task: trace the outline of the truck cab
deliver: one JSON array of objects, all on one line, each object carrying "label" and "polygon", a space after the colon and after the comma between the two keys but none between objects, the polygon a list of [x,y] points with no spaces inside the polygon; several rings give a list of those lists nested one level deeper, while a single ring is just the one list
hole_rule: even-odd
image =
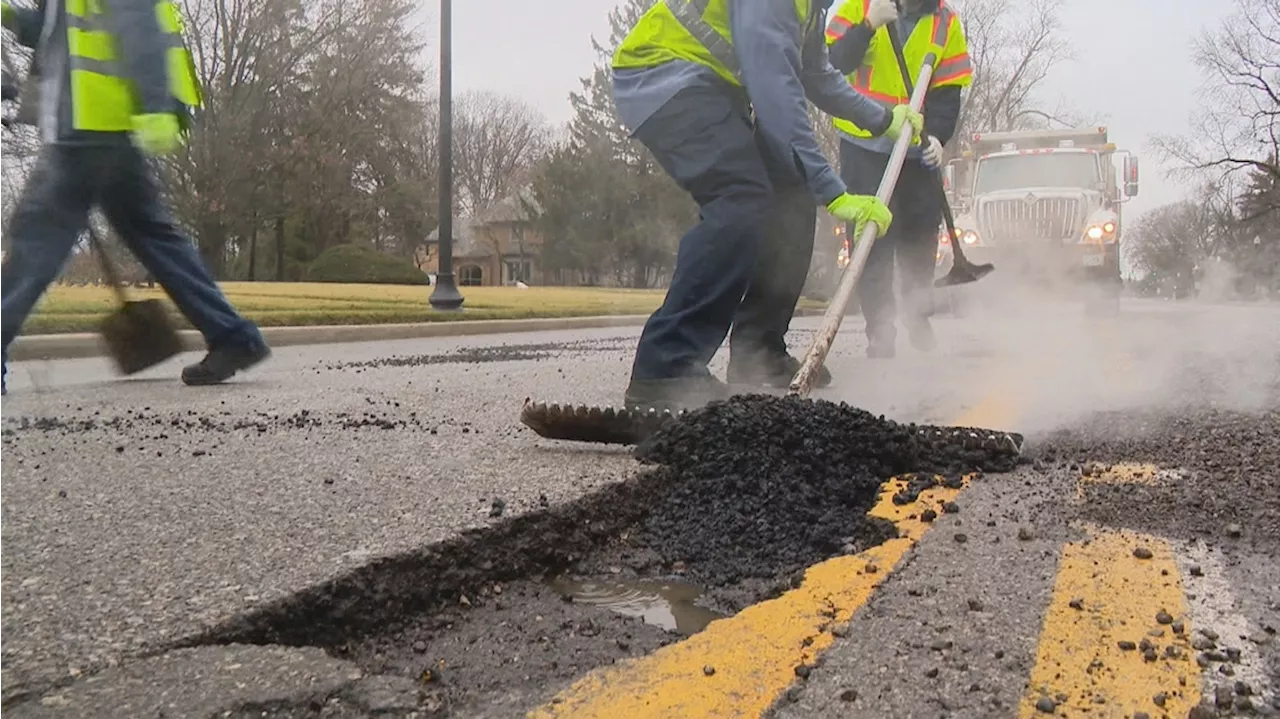
[{"label": "truck cab", "polygon": [[[979,133],[968,139],[966,150],[944,168],[944,184],[956,218],[956,237],[951,238],[941,229],[937,259],[940,269],[950,264],[950,241],[962,242],[967,254],[978,262],[992,262],[1008,278],[1067,288],[1086,288],[1107,310],[1118,302],[1121,281],[1119,261],[1123,229],[1121,206],[1138,193],[1137,159],[1108,141],[1106,127],[1072,129]],[[1119,179],[1113,162],[1117,154],[1124,159]]]}]

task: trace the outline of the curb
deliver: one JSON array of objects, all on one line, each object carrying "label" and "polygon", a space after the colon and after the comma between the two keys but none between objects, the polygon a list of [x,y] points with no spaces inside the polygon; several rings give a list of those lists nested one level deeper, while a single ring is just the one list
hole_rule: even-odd
[{"label": "curb", "polygon": [[[510,320],[469,320],[390,324],[265,327],[259,328],[271,347],[447,337],[510,333],[640,326],[648,319],[648,315],[616,315]],[[106,349],[97,333],[68,333],[62,334],[20,336],[14,342],[10,352],[12,361],[72,359],[106,356]],[[202,336],[195,330],[181,330],[179,334],[187,351],[201,351],[206,348]]]},{"label": "curb", "polygon": [[[643,326],[650,315],[607,315],[597,316],[500,320],[468,320],[390,324],[261,327],[261,332],[272,347],[448,337],[512,333]],[[10,351],[11,361],[76,359],[106,356],[106,349],[97,333],[69,333],[25,336],[16,338]],[[194,330],[180,330],[179,334],[186,351],[201,351],[206,348],[202,336]],[[795,317],[819,316],[821,311],[805,309],[796,311]]]}]

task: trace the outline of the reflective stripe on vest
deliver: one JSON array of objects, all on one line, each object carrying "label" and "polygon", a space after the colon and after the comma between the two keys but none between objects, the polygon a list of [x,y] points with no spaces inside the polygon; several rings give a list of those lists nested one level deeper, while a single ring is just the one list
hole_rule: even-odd
[{"label": "reflective stripe on vest", "polygon": [[[862,65],[855,73],[853,84],[854,88],[874,99],[895,104],[906,104],[910,99],[905,91],[901,94],[890,94],[872,90],[872,79],[875,66]],[[944,5],[939,12],[933,15],[930,52],[934,54],[936,62],[946,44],[950,24],[953,14],[950,8]],[[918,24],[904,44],[904,56],[907,50],[920,36]],[[895,56],[892,71],[896,75],[900,73]],[[869,4],[870,0],[864,0],[864,14]]]},{"label": "reflective stripe on vest", "polygon": [[733,75],[740,80],[741,72],[732,44],[703,19],[711,0],[662,0],[688,32],[720,63]]},{"label": "reflective stripe on vest", "polygon": [[[901,80],[901,74],[896,57],[888,40],[886,27],[875,31],[886,34],[875,42],[867,60],[850,77],[850,84],[861,94],[888,105],[907,104],[909,99]],[[936,74],[940,65],[939,61],[947,43],[954,12],[945,4],[933,15],[931,26],[919,21],[903,44],[903,53],[910,67],[918,71],[928,57],[932,56]],[[833,123],[838,130],[853,137],[868,138],[873,134],[842,118],[834,118]],[[957,76],[958,66],[969,61],[966,54],[955,58],[948,58],[945,62],[954,64],[948,66],[947,73]],[[878,73],[890,73],[884,81],[877,83]],[[869,0],[863,0],[864,17],[869,5]],[[931,87],[941,80],[936,75]],[[924,49],[920,49],[922,43],[928,43]],[[887,85],[892,91],[882,89]]]},{"label": "reflective stripe on vest", "polygon": [[[640,17],[614,52],[611,66],[616,70],[636,69],[654,67],[675,60],[691,62],[707,67],[727,82],[741,86],[741,69],[733,47],[728,18],[728,0],[658,0]],[[795,40],[800,44],[816,26],[820,13],[815,12],[811,0],[793,0],[801,28]]]},{"label": "reflective stripe on vest", "polygon": [[[115,39],[103,21],[104,15],[100,0],[67,0],[65,9],[70,67],[72,125],[77,130],[116,132],[132,130],[132,117],[138,106],[136,92],[119,68]],[[155,5],[165,47],[166,67],[170,92],[177,100],[190,107],[199,107],[201,100],[193,62],[181,36],[182,25],[176,7],[168,0],[162,0]]]}]

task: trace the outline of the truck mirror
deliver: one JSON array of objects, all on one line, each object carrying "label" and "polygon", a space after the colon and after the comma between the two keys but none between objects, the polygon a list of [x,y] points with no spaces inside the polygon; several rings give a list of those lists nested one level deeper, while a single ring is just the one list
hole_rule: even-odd
[{"label": "truck mirror", "polygon": [[943,167],[942,178],[943,188],[949,192],[954,192],[954,174],[955,169],[952,164],[949,163]]},{"label": "truck mirror", "polygon": [[1123,163],[1123,189],[1125,197],[1133,197],[1138,195],[1139,189],[1139,180],[1138,161],[1136,157],[1130,156],[1125,156]]}]

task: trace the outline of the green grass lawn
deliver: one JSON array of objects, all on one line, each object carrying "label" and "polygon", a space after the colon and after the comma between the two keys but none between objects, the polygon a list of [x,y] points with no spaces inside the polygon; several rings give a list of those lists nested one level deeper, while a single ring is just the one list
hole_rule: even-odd
[{"label": "green grass lawn", "polygon": [[[437,312],[427,302],[433,287],[423,286],[304,283],[227,282],[221,285],[235,307],[261,326],[296,326],[350,324],[376,324],[468,320],[508,319],[647,314],[659,307],[665,291],[600,288],[539,287],[524,289],[509,287],[461,287],[465,300],[463,312]],[[108,287],[52,286],[24,327],[24,335],[96,331],[99,320],[116,306],[116,300]],[[131,299],[166,298],[161,289],[126,289]]]},{"label": "green grass lawn", "polygon": [[[305,283],[226,282],[221,285],[235,307],[261,326],[302,326],[356,324],[381,324],[468,320],[544,318],[616,315],[647,315],[658,307],[666,291],[601,288],[537,287],[522,289],[511,287],[461,287],[465,300],[463,312],[438,312],[427,302],[433,287],[423,286]],[[101,318],[115,308],[116,300],[108,287],[52,286],[22,330],[26,335],[97,331]],[[125,291],[134,299],[167,298],[159,287],[153,290],[129,288]],[[821,308],[822,304],[802,299],[801,308]],[[189,327],[175,312],[180,326]]]}]

